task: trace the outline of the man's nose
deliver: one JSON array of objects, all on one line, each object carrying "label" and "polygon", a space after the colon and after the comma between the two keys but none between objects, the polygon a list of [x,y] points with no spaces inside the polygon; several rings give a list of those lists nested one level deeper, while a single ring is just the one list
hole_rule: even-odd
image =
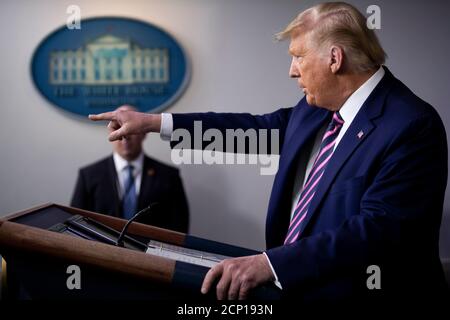
[{"label": "man's nose", "polygon": [[291,64],[289,72],[289,76],[292,78],[296,78],[300,77],[300,74],[298,70],[297,63],[295,60],[295,59],[293,56],[291,63]]}]

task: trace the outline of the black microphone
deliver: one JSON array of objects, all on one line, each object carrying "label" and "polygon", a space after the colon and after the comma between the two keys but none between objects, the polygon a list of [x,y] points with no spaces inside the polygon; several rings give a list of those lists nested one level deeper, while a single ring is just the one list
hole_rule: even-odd
[{"label": "black microphone", "polygon": [[129,219],[123,228],[116,242],[116,246],[123,247],[124,247],[123,239],[130,224],[135,220],[141,216],[145,213],[149,212],[155,205],[158,205],[158,203],[156,202],[149,205],[149,206],[136,213],[133,217]]}]

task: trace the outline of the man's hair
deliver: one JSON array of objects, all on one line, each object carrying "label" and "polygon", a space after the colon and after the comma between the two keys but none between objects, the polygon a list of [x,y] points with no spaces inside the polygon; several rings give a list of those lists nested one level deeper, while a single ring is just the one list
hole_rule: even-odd
[{"label": "man's hair", "polygon": [[312,46],[319,48],[331,45],[336,45],[342,48],[346,57],[347,67],[354,72],[363,72],[376,69],[385,62],[386,54],[381,45],[374,31],[366,26],[366,19],[356,8],[349,4],[342,2],[330,2],[316,5],[302,12],[281,32],[275,35],[277,40],[282,40],[292,36],[298,31],[304,35],[308,35]]}]

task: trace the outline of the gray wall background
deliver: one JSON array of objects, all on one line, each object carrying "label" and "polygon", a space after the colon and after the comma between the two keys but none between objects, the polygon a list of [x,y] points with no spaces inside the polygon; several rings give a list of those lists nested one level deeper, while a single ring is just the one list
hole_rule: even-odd
[{"label": "gray wall background", "polygon": [[[302,96],[294,82],[287,77],[290,59],[287,53],[287,43],[275,43],[273,35],[280,30],[300,11],[312,5],[315,1],[190,0],[105,1],[101,0],[52,1],[48,0],[3,0],[0,4],[0,41],[2,45],[0,64],[0,191],[0,216],[46,202],[69,204],[78,168],[110,153],[111,148],[106,138],[106,128],[102,125],[96,125],[72,116],[50,105],[34,88],[29,71],[32,52],[47,34],[65,24],[67,18],[66,9],[71,3],[81,6],[82,17],[113,15],[136,18],[156,24],[175,36],[184,47],[192,62],[192,81],[183,96],[166,111],[173,112],[217,111],[267,113],[281,107],[294,105]],[[381,6],[381,29],[378,34],[389,57],[387,63],[393,73],[422,98],[436,107],[450,133],[450,112],[448,108],[450,76],[448,61],[450,25],[450,5],[448,1],[364,1],[351,1],[363,12],[371,3]],[[191,233],[199,236],[257,249],[263,249],[265,217],[273,176],[260,176],[259,166],[251,165],[181,165],[181,170],[191,209]],[[158,135],[149,135],[144,143],[147,153],[162,161],[170,163],[170,151],[167,143],[160,140]],[[441,232],[441,256],[450,258],[450,195],[447,191],[444,217]]]}]

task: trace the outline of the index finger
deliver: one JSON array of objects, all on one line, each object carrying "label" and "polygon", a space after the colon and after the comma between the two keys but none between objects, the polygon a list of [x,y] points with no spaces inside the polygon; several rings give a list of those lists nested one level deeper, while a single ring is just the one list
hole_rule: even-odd
[{"label": "index finger", "polygon": [[220,277],[223,271],[223,267],[222,264],[219,264],[214,267],[208,271],[203,282],[201,290],[202,293],[205,294],[209,291],[212,285],[216,278]]},{"label": "index finger", "polygon": [[115,120],[115,112],[113,111],[109,111],[111,112],[100,113],[102,114],[97,114],[95,115],[91,114],[88,116],[90,120],[97,121],[103,120],[107,120],[112,121],[110,120]]}]

